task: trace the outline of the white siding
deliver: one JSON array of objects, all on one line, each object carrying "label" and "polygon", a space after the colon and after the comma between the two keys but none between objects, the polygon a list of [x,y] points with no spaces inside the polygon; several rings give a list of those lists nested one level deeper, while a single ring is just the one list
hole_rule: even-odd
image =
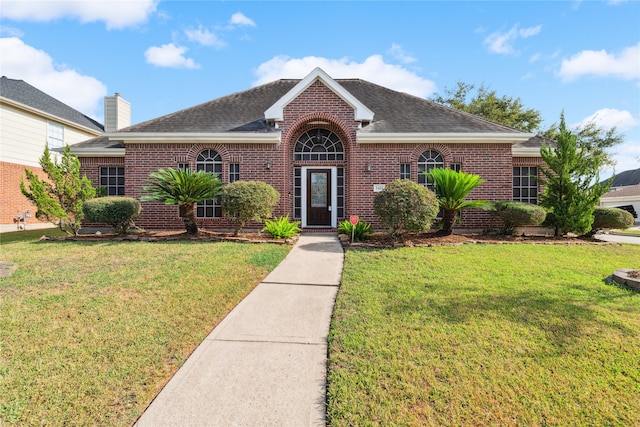
[{"label": "white siding", "polygon": [[130,103],[126,101],[118,94],[114,96],[107,96],[104,98],[105,132],[114,132],[125,127],[131,126],[131,108]]},{"label": "white siding", "polygon": [[[3,103],[0,107],[0,161],[38,167],[38,162],[43,152],[48,139],[48,122],[53,120],[33,114]],[[64,132],[65,144],[71,145],[95,137],[96,134],[80,131],[63,123],[54,121],[63,126]]]}]

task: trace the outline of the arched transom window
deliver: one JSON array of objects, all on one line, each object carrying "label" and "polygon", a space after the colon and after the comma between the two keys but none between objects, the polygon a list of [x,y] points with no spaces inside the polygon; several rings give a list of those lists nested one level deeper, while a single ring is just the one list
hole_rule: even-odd
[{"label": "arched transom window", "polygon": [[427,181],[426,177],[422,172],[428,172],[432,169],[437,168],[444,168],[444,160],[442,155],[438,151],[432,150],[427,150],[420,155],[418,159],[418,183],[426,186],[433,191],[433,185]]},{"label": "arched transom window", "polygon": [[294,150],[294,160],[301,161],[340,161],[344,160],[344,153],[343,146],[338,136],[329,130],[317,128],[306,132],[297,139]]},{"label": "arched transom window", "polygon": [[[222,180],[222,158],[218,152],[212,149],[208,149],[203,151],[196,157],[196,171],[205,171],[214,174]],[[207,218],[222,217],[221,202],[219,198],[207,200],[196,205],[196,217]]]}]

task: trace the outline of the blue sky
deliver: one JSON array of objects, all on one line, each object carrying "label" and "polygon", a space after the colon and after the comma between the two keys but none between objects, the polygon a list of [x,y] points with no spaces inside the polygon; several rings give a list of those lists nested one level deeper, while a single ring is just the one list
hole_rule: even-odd
[{"label": "blue sky", "polygon": [[342,1],[328,2],[161,1],[147,0],[113,1],[0,1],[0,72],[8,77],[23,80],[102,122],[102,97],[119,91],[132,105],[132,122],[136,123],[280,78],[302,78],[318,65],[335,78],[360,78],[427,98],[447,88],[454,88],[457,81],[486,86],[500,94],[520,98],[525,106],[542,112],[544,128],[555,122],[564,109],[568,125],[577,125],[593,119],[604,128],[615,126],[626,136],[625,143],[615,148],[618,172],[640,167],[640,1],[618,1],[456,2],[415,1],[411,2]]}]

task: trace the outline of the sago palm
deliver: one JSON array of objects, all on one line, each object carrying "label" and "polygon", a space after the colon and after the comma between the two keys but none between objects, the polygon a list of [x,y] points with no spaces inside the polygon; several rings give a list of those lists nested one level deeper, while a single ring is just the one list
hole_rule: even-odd
[{"label": "sago palm", "polygon": [[152,172],[146,186],[142,189],[148,193],[140,197],[141,201],[156,201],[179,206],[179,211],[188,234],[197,234],[198,230],[195,218],[195,205],[200,202],[218,197],[221,192],[223,185],[217,176],[205,171],[194,172],[187,169],[179,169],[167,168]]},{"label": "sago palm", "polygon": [[484,182],[478,175],[441,168],[430,169],[430,172],[424,172],[429,182],[433,183],[439,206],[442,210],[443,220],[443,227],[442,232],[445,234],[452,234],[453,228],[457,213],[462,210],[471,208],[490,209],[491,203],[481,200],[466,200],[466,198],[472,190]]}]

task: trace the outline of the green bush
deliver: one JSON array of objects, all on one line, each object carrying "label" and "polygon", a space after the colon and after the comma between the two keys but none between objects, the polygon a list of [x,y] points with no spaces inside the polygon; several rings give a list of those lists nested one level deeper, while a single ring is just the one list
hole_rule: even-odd
[{"label": "green bush", "polygon": [[266,231],[270,233],[273,237],[277,239],[282,238],[288,238],[292,237],[297,234],[300,230],[299,226],[301,222],[291,222],[288,215],[282,217],[278,217],[273,220],[265,220],[265,226],[262,231]]},{"label": "green bush", "polygon": [[377,194],[374,199],[374,212],[383,227],[388,229],[392,237],[398,237],[407,232],[422,232],[429,229],[439,210],[438,202],[434,193],[418,183],[406,180],[397,180],[387,184],[383,191]]},{"label": "green bush", "polygon": [[593,214],[594,218],[591,231],[589,234],[594,235],[598,230],[609,229],[626,229],[634,225],[634,219],[632,214],[622,209],[614,208],[596,207]]},{"label": "green bush", "polygon": [[280,195],[271,185],[260,181],[236,181],[225,186],[222,191],[222,209],[225,216],[234,220],[235,224],[235,233],[236,235],[245,227],[248,222],[253,220],[262,222],[271,217],[273,208],[278,202]]},{"label": "green bush", "polygon": [[105,223],[113,226],[116,234],[126,234],[128,229],[132,226],[141,213],[141,205],[139,201],[133,198],[112,196],[110,197],[101,197],[85,201],[82,208],[86,220],[90,222]]},{"label": "green bush", "polygon": [[354,227],[349,220],[345,220],[338,225],[338,232],[347,235],[351,238],[352,234],[355,241],[362,241],[366,240],[368,236],[372,233],[371,225],[365,221],[360,220],[356,225],[354,231]]},{"label": "green bush", "polygon": [[541,225],[547,216],[545,209],[537,205],[515,201],[504,201],[497,201],[493,203],[493,208],[491,214],[502,221],[503,225],[501,231],[505,234],[513,234],[517,226],[534,225]]}]

